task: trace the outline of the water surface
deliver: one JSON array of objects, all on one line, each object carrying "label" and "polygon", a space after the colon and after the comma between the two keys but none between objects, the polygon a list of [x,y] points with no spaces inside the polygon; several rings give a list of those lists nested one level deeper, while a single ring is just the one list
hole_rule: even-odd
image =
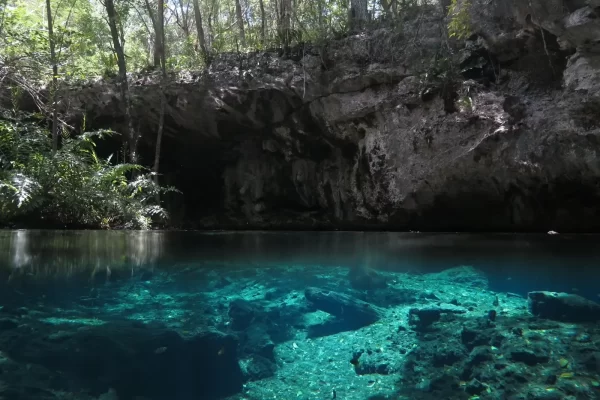
[{"label": "water surface", "polygon": [[52,274],[56,276],[86,275],[92,271],[108,267],[115,271],[122,269],[137,271],[156,268],[166,271],[179,268],[228,267],[303,266],[309,274],[311,266],[340,266],[350,268],[366,267],[387,271],[421,273],[433,272],[460,265],[474,266],[487,274],[494,288],[522,293],[541,287],[553,290],[580,290],[587,296],[595,296],[599,290],[593,278],[600,275],[600,235],[494,234],[351,232],[213,232],[149,231],[20,231],[0,231],[0,271],[5,274]]}]

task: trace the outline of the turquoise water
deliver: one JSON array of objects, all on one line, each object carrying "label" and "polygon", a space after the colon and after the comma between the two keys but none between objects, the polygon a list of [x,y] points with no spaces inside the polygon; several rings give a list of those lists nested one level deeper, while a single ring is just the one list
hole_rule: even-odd
[{"label": "turquoise water", "polygon": [[600,256],[599,235],[491,235],[360,232],[115,232],[93,231],[0,231],[0,399],[164,400],[235,399],[600,399]]}]

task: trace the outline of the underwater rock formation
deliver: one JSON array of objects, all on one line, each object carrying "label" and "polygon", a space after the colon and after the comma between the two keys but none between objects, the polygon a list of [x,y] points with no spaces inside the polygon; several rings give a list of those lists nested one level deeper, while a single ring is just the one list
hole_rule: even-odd
[{"label": "underwater rock formation", "polygon": [[213,331],[206,331],[185,339],[175,331],[141,323],[111,322],[105,324],[78,329],[55,330],[43,324],[27,333],[22,330],[13,336],[0,335],[3,350],[16,362],[38,365],[63,374],[63,384],[73,388],[83,388],[97,395],[113,389],[119,399],[132,399],[139,395],[149,399],[165,399],[169,398],[186,399],[195,398],[216,399],[239,392],[244,381],[237,357],[237,340],[232,336]]},{"label": "underwater rock formation", "polygon": [[[475,1],[470,12],[474,35],[463,44],[457,43],[460,64],[456,67],[433,61],[448,39],[439,34],[447,20],[434,9],[425,9],[419,18],[407,18],[401,31],[375,30],[328,43],[326,47],[304,46],[285,56],[265,52],[240,55],[225,54],[216,59],[208,72],[174,77],[167,89],[166,134],[163,151],[165,180],[183,190],[185,211],[176,216],[195,227],[273,228],[297,227],[316,228],[351,227],[432,230],[529,230],[588,231],[600,229],[598,180],[600,176],[600,30],[597,1],[578,1],[563,7],[559,1]],[[89,125],[119,127],[122,116],[116,89],[108,82],[99,82],[73,89],[68,103],[86,117]],[[132,77],[134,116],[142,134],[142,156],[151,157],[160,101],[157,78],[152,76]]]},{"label": "underwater rock formation", "polygon": [[455,313],[459,314],[467,312],[464,308],[452,305],[451,303],[446,305],[439,305],[420,308],[411,308],[409,311],[409,320],[416,330],[425,330],[432,324],[440,320],[442,314]]},{"label": "underwater rock formation", "polygon": [[352,297],[346,294],[312,287],[305,290],[305,298],[309,301],[318,309],[328,313],[340,319],[346,320],[354,323],[358,326],[365,325],[375,322],[381,318],[381,310],[377,307],[364,301]]},{"label": "underwater rock formation", "polygon": [[600,304],[584,298],[575,294],[550,292],[544,291],[528,292],[529,308],[531,313],[536,316],[556,320],[569,322],[590,322],[600,320]]},{"label": "underwater rock formation", "polygon": [[[462,400],[479,396],[483,399],[596,399],[600,392],[600,324],[556,321],[529,313],[525,293],[554,295],[539,291],[541,274],[549,273],[548,266],[530,264],[509,281],[518,294],[495,290],[509,274],[493,274],[499,265],[489,266],[486,271],[468,267],[409,272],[376,270],[389,285],[375,290],[357,291],[348,280],[348,267],[324,265],[250,266],[246,262],[205,264],[200,267],[155,268],[152,279],[146,281],[144,270],[120,267],[136,274],[101,286],[87,279],[74,281],[72,275],[46,280],[28,273],[28,285],[0,280],[0,398],[11,400],[150,400],[245,399],[249,400],[309,398],[357,400],[391,398]],[[364,303],[377,310],[377,321],[368,325],[347,323],[357,318],[353,304],[362,312]],[[550,272],[556,279],[547,289],[554,290],[569,283],[564,277],[572,272],[571,267]],[[595,299],[596,281],[583,278],[579,293]],[[496,319],[489,319],[489,310],[497,311]],[[90,287],[96,287],[97,296],[90,296]]]}]

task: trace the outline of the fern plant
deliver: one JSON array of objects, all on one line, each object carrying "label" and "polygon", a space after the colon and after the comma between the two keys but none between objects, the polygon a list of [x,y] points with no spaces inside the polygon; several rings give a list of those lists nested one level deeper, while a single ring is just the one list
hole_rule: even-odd
[{"label": "fern plant", "polygon": [[52,154],[50,135],[33,121],[21,120],[0,119],[0,221],[5,223],[24,218],[39,218],[49,222],[71,225],[108,228],[117,227],[136,229],[148,229],[155,223],[164,222],[168,217],[166,212],[156,200],[161,194],[176,189],[159,187],[141,165],[129,164],[113,164],[110,157],[102,160],[95,152],[95,141],[113,133],[109,131],[88,132],[78,136],[64,139],[62,148]]}]

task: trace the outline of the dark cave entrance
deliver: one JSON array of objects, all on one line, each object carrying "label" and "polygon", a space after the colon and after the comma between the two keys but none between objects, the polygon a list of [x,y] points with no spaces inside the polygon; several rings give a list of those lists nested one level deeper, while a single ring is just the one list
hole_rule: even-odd
[{"label": "dark cave entrance", "polygon": [[[227,161],[227,143],[215,138],[198,137],[192,133],[181,131],[174,131],[169,121],[165,121],[165,131],[162,142],[160,169],[160,185],[176,188],[180,193],[175,192],[169,193],[162,198],[171,218],[170,225],[183,228],[195,228],[198,221],[204,218],[223,214],[224,204],[223,174]],[[106,158],[112,155],[111,162],[116,163],[128,162],[123,157],[123,136],[119,133],[96,141],[96,151],[99,157]],[[138,145],[139,163],[148,169],[152,167],[155,155],[156,127],[146,126],[140,129],[142,133]],[[109,119],[99,118],[93,120],[93,129],[110,127],[120,133],[125,122],[118,118]]]},{"label": "dark cave entrance", "polygon": [[171,216],[172,222],[175,226],[194,228],[195,223],[204,218],[222,214],[224,210],[224,199],[223,174],[225,167],[225,161],[223,157],[224,150],[222,145],[215,141],[208,141],[197,144],[183,143],[170,137],[163,139],[161,162],[161,183],[166,186],[173,186],[182,193],[170,193],[165,199],[165,204]]}]

